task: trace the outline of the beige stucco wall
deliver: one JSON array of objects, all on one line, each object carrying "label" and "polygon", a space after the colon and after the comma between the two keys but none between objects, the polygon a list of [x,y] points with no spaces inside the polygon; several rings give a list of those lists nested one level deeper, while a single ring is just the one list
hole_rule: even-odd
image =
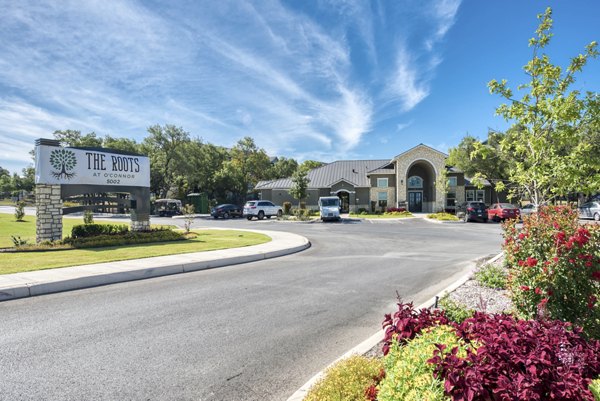
[{"label": "beige stucco wall", "polygon": [[[418,161],[424,161],[429,163],[433,167],[435,174],[435,181],[438,181],[439,173],[445,169],[445,164],[446,156],[442,153],[423,145],[418,146],[398,156],[394,160],[396,167],[397,175],[396,179],[397,197],[397,202],[407,202],[407,173],[412,164]],[[444,209],[445,201],[445,193],[441,190],[439,185],[435,185],[435,202],[424,202],[423,205],[431,210],[424,210],[424,212],[432,212]]]}]

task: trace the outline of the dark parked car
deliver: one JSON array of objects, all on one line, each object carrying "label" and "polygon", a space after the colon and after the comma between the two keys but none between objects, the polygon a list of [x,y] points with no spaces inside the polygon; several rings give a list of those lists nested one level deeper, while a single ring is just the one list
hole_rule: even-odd
[{"label": "dark parked car", "polygon": [[493,221],[503,221],[507,219],[511,219],[518,218],[520,214],[518,207],[509,203],[496,203],[492,204],[488,210],[488,218]]},{"label": "dark parked car", "polygon": [[464,220],[466,222],[476,220],[481,221],[487,224],[488,218],[487,208],[484,202],[478,201],[468,201],[462,203],[457,206],[456,213],[457,217]]},{"label": "dark parked car", "polygon": [[218,205],[211,209],[211,216],[216,219],[220,217],[226,219],[233,217],[242,217],[243,213],[242,208],[236,205],[232,204],[222,204]]}]

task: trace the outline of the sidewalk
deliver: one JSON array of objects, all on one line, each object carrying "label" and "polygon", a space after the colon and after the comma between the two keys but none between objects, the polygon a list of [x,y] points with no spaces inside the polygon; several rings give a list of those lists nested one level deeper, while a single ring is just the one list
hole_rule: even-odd
[{"label": "sidewalk", "polygon": [[259,230],[241,230],[265,234],[272,238],[270,242],[252,246],[211,251],[130,260],[60,268],[12,274],[0,275],[0,301],[52,293],[116,283],[208,269],[278,257],[298,252],[310,247],[310,243],[307,238],[296,234],[275,231]]}]

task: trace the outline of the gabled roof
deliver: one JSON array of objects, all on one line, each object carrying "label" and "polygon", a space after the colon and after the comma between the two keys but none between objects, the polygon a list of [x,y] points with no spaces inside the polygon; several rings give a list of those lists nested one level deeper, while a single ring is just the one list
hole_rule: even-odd
[{"label": "gabled roof", "polygon": [[[370,187],[370,182],[367,173],[390,163],[388,158],[383,160],[348,160],[336,161],[312,170],[307,175],[310,180],[308,187],[309,189],[324,188],[329,188],[333,185],[343,180],[357,187]],[[284,178],[282,179],[267,181],[261,181],[256,185],[255,189],[288,189],[292,187],[292,182],[290,178]]]},{"label": "gabled roof", "polygon": [[412,151],[420,147],[423,147],[433,151],[442,155],[445,157],[448,157],[448,155],[438,150],[426,145],[421,143],[422,144],[417,145],[410,149],[394,157],[394,159],[395,159]]}]

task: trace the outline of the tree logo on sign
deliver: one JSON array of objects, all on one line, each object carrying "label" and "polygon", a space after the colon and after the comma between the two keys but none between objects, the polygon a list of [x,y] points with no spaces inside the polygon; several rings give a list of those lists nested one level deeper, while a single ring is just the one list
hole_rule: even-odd
[{"label": "tree logo on sign", "polygon": [[58,179],[63,178],[69,180],[76,176],[75,172],[71,172],[75,167],[77,163],[75,153],[69,150],[65,149],[58,149],[52,151],[50,155],[50,163],[55,169],[60,171],[51,171],[52,176]]}]

